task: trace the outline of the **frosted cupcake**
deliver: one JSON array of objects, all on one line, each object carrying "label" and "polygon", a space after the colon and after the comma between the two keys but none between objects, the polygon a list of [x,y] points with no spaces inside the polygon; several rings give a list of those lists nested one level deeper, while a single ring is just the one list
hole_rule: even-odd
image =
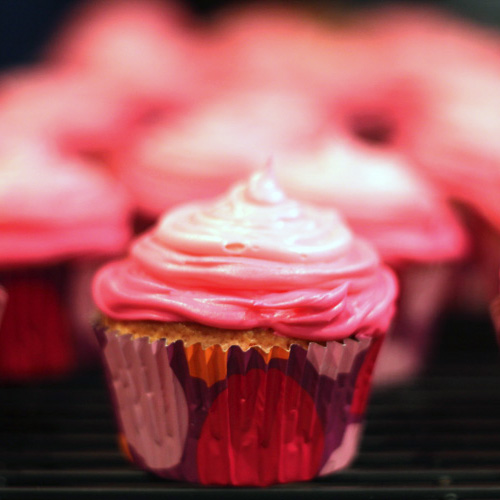
[{"label": "frosted cupcake", "polygon": [[228,92],[197,107],[174,122],[166,117],[143,128],[134,141],[116,157],[115,168],[135,203],[140,214],[151,221],[170,207],[193,200],[206,199],[219,195],[235,182],[245,177],[263,163],[273,152],[287,150],[299,144],[309,143],[321,130],[326,120],[325,115],[316,102],[297,92],[281,90],[253,90],[244,88]]},{"label": "frosted cupcake", "polygon": [[0,325],[1,325],[3,314],[6,305],[7,299],[7,295],[4,289],[0,287]]},{"label": "frosted cupcake", "polygon": [[392,329],[382,351],[376,375],[376,381],[387,383],[404,381],[418,373],[424,365],[431,340],[431,332],[449,290],[450,264],[464,257],[466,250],[466,238],[458,220],[441,195],[412,171],[401,156],[376,147],[364,146],[359,142],[339,136],[324,143],[322,147],[296,156],[283,163],[277,174],[286,192],[299,199],[325,207],[337,206],[356,232],[372,242],[379,251],[382,259],[397,271],[401,288],[398,310]]},{"label": "frosted cupcake", "polygon": [[305,479],[328,474],[348,465],[356,453],[375,359],[393,312],[397,285],[391,272],[381,264],[373,247],[353,235],[336,212],[319,210],[286,198],[269,173],[260,171],[215,201],[181,206],[163,216],[155,227],[132,244],[128,257],[105,266],[96,276],[93,289],[95,300],[103,315],[96,326],[120,428],[135,463],[165,478],[208,484],[261,486]]},{"label": "frosted cupcake", "polygon": [[84,75],[91,75],[115,85],[118,92],[126,95],[128,108],[139,116],[160,110],[173,112],[188,106],[205,92],[206,83],[200,73],[195,24],[177,3],[154,0],[113,0],[84,2],[78,6],[49,46],[46,52],[47,60],[63,67],[70,68]]},{"label": "frosted cupcake", "polygon": [[85,154],[101,157],[122,146],[132,129],[135,120],[124,94],[114,83],[90,74],[83,74],[72,69],[45,64],[40,64],[3,73],[0,78],[0,127],[5,128],[9,133],[30,137],[37,141],[49,142],[59,149],[69,154]]},{"label": "frosted cupcake", "polygon": [[455,307],[462,311],[486,314],[488,304],[497,292],[496,274],[500,264],[500,206],[497,200],[500,183],[500,148],[496,136],[500,123],[500,57],[500,39],[497,30],[469,22],[447,12],[427,7],[390,7],[372,10],[367,17],[374,37],[383,45],[387,60],[393,61],[399,72],[412,80],[420,89],[421,101],[416,119],[408,129],[403,145],[405,154],[410,157],[412,164],[452,201],[458,204],[469,232],[475,236],[471,240],[472,247],[467,264],[463,266],[455,287]]},{"label": "frosted cupcake", "polygon": [[421,125],[412,137],[409,154],[422,173],[434,182],[448,197],[461,205],[465,221],[474,235],[472,259],[464,270],[458,298],[460,307],[482,313],[486,312],[487,306],[497,292],[497,282],[492,279],[500,265],[500,209],[497,198],[500,187],[500,148],[495,137],[496,131],[500,125],[500,119],[497,111],[500,107],[500,63],[496,60],[490,63],[468,64],[466,70],[456,68],[441,72],[435,82],[429,82],[429,92],[425,115]]},{"label": "frosted cupcake", "polygon": [[76,367],[77,361],[95,348],[89,327],[91,310],[89,291],[89,274],[104,257],[120,254],[129,239],[129,204],[124,192],[103,172],[87,163],[62,157],[45,146],[22,140],[1,144],[0,163],[0,283],[7,291],[9,298],[0,330],[0,379],[27,380],[44,376],[61,375]]}]

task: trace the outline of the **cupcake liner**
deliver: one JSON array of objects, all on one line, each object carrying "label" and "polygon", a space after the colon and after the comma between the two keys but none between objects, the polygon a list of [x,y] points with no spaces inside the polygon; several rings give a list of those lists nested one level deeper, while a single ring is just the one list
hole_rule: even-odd
[{"label": "cupcake liner", "polygon": [[354,458],[370,387],[371,372],[382,338],[350,338],[342,342],[329,342],[324,345],[310,344],[308,351],[296,344],[288,351],[276,347],[267,353],[257,346],[244,351],[236,345],[225,351],[218,345],[203,349],[199,343],[186,348],[181,340],[167,345],[164,340],[150,342],[146,336],[138,339],[96,326],[119,427],[131,456],[138,465],[163,477],[205,484],[266,486],[270,484],[306,480],[333,472],[345,466]]},{"label": "cupcake liner", "polygon": [[478,215],[466,207],[460,206],[461,214],[470,233],[474,235],[471,242],[471,250],[467,258],[462,264],[455,278],[452,301],[452,307],[460,312],[480,316],[486,314],[489,305],[498,292],[498,271],[500,267],[500,234],[498,229],[492,226]]},{"label": "cupcake liner", "polygon": [[92,327],[95,316],[95,305],[91,296],[92,281],[95,273],[108,259],[100,257],[83,258],[73,261],[69,264],[68,289],[67,300],[67,311],[71,324],[78,364],[85,367],[99,364],[99,346]]},{"label": "cupcake liner", "polygon": [[75,353],[65,309],[64,300],[67,268],[61,265],[52,267],[23,269],[0,272],[0,281],[9,296],[0,330],[0,380],[20,381],[64,374],[75,366]]},{"label": "cupcake liner", "polygon": [[7,295],[5,291],[1,286],[0,289],[0,324],[1,326],[4,310],[6,306],[7,299]]},{"label": "cupcake liner", "polygon": [[448,264],[422,265],[414,264],[398,270],[398,277],[400,284],[400,296],[396,314],[381,351],[374,375],[374,385],[391,385],[409,382],[423,370],[432,351],[435,327],[449,294],[453,272],[453,266]]},{"label": "cupcake liner", "polygon": [[496,333],[497,337],[497,341],[500,345],[500,295],[497,295],[493,300],[490,305],[490,313]]}]

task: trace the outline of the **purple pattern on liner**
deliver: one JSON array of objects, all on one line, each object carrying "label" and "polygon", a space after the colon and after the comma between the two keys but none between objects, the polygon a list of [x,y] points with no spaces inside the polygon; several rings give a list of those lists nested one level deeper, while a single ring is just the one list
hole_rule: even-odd
[{"label": "purple pattern on liner", "polygon": [[[204,380],[194,377],[190,374],[182,340],[165,346],[172,370],[181,384],[188,406],[189,424],[183,452],[179,463],[171,468],[154,469],[155,473],[163,477],[182,481],[199,482],[197,467],[197,446],[201,430],[210,408],[217,396],[227,388],[227,382],[230,376],[238,374],[245,375],[251,370],[258,369],[265,371],[276,368],[293,379],[313,398],[318,415],[324,425],[324,449],[319,470],[323,467],[333,453],[341,444],[348,426],[362,421],[362,416],[351,413],[350,408],[357,379],[368,349],[357,351],[352,361],[350,370],[346,373],[338,373],[335,380],[327,376],[319,374],[317,370],[307,358],[307,351],[297,345],[291,347],[289,359],[274,358],[267,364],[261,355],[254,349],[245,352],[235,345],[229,349],[227,360],[227,377],[208,388]],[[121,431],[125,433],[120,417],[120,407],[114,391],[114,382],[107,364],[110,360],[105,359],[106,374],[118,425]],[[115,335],[112,331],[96,325],[95,331],[103,352],[108,342],[107,335]],[[142,468],[148,470],[152,469],[145,458],[129,443],[130,452],[135,462]]]}]

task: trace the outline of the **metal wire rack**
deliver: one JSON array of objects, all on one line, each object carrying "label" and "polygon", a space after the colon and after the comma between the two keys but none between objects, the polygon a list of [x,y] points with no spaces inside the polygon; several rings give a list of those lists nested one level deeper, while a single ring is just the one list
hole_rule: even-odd
[{"label": "metal wire rack", "polygon": [[500,499],[500,363],[491,327],[486,319],[449,319],[443,323],[443,333],[437,355],[426,373],[412,385],[376,391],[372,396],[364,438],[358,458],[350,468],[335,475],[310,482],[276,486],[264,489],[207,488],[161,480],[132,466],[118,449],[112,412],[100,370],[76,375],[72,379],[27,386],[0,385],[0,499],[53,499],[176,498],[199,497],[216,494],[220,498],[261,496],[265,498],[301,498],[312,493],[316,498],[351,499]]}]

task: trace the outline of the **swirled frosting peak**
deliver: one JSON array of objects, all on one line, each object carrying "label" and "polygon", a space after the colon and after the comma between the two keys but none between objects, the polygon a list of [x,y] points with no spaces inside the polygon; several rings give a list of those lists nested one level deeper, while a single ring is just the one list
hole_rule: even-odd
[{"label": "swirled frosting peak", "polygon": [[396,286],[392,273],[381,265],[377,254],[370,245],[354,237],[337,212],[318,209],[287,198],[277,185],[271,171],[267,169],[257,172],[247,181],[236,185],[228,193],[211,203],[184,205],[166,214],[152,230],[139,238],[131,248],[128,258],[107,265],[97,274],[94,284],[94,297],[99,308],[107,315],[122,320],[193,321],[207,325],[230,329],[269,328],[282,335],[319,341],[344,338],[355,333],[376,334],[385,331],[392,315]]}]

